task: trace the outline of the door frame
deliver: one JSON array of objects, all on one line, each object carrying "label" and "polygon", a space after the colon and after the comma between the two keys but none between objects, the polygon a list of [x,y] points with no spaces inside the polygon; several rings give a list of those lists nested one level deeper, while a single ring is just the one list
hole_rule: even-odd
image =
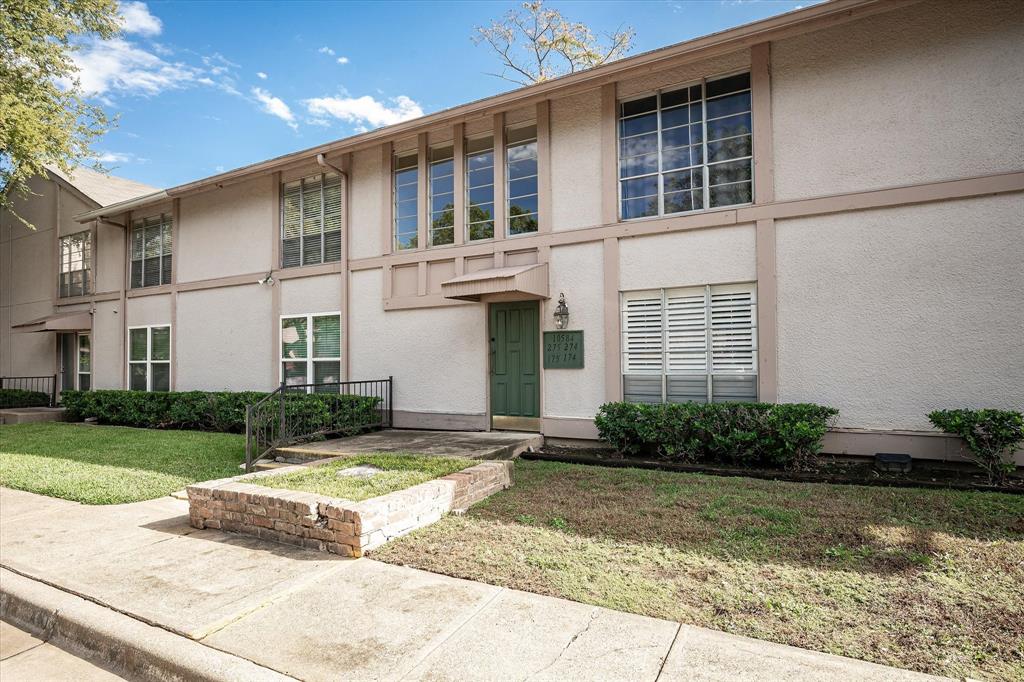
[{"label": "door frame", "polygon": [[[488,430],[526,431],[540,433],[544,411],[544,376],[542,342],[544,329],[542,321],[543,301],[536,299],[523,299],[519,300],[504,300],[488,301],[485,307],[485,345],[487,371],[485,377],[486,418]],[[527,304],[535,301],[538,319],[537,328],[537,417],[524,417],[496,415],[492,411],[491,389],[494,355],[491,351],[491,316],[492,306],[506,304]]]}]

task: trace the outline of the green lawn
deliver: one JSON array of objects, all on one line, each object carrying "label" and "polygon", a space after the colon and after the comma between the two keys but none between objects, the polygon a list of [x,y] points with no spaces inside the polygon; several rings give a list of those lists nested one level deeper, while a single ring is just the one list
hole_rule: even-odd
[{"label": "green lawn", "polygon": [[373,558],[433,571],[929,673],[997,680],[1024,678],[1024,497],[986,493],[805,484],[539,462],[519,461],[513,487],[478,504],[463,516],[451,516],[373,551]]},{"label": "green lawn", "polygon": [[[270,487],[309,492],[356,501],[360,501],[406,488],[459,471],[475,464],[472,460],[461,458],[442,458],[402,453],[359,456],[293,473],[261,478],[257,484]],[[364,465],[375,466],[383,471],[366,478],[362,478],[338,475],[341,470]]]},{"label": "green lawn", "polygon": [[0,426],[0,485],[89,504],[117,504],[156,498],[181,489],[191,483],[241,474],[238,465],[244,461],[244,435],[182,431],[169,431],[50,422]]}]

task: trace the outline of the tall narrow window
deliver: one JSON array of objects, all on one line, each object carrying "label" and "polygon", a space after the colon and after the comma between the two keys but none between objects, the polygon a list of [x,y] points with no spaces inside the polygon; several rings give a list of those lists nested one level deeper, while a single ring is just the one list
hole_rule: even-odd
[{"label": "tall narrow window", "polygon": [[90,278],[91,266],[91,231],[84,231],[61,238],[59,242],[60,260],[59,296],[64,297],[85,295],[90,293],[91,282]]},{"label": "tall narrow window", "polygon": [[341,332],[340,313],[315,315],[287,316],[281,319],[281,380],[290,386],[306,386],[311,392],[338,392],[341,379]]},{"label": "tall narrow window", "polygon": [[466,203],[466,215],[467,235],[469,240],[489,239],[494,237],[494,153],[492,136],[465,141]]},{"label": "tall narrow window", "polygon": [[171,271],[173,246],[171,216],[166,213],[133,222],[131,238],[131,262],[130,283],[132,288],[154,286],[171,283]]},{"label": "tall narrow window", "polygon": [[171,327],[165,325],[129,328],[129,389],[141,391],[170,391],[171,335]]},{"label": "tall narrow window", "polygon": [[395,156],[394,163],[393,195],[394,215],[394,250],[414,249],[418,247],[418,231],[419,217],[418,188],[419,174],[417,153]]},{"label": "tall narrow window", "polygon": [[77,338],[78,339],[77,358],[78,390],[91,390],[91,351],[90,336],[87,334],[79,334]]},{"label": "tall narrow window", "polygon": [[750,74],[740,74],[621,102],[619,126],[620,206],[622,219],[672,214],[752,202],[752,132]]},{"label": "tall narrow window", "polygon": [[524,127],[506,130],[507,221],[510,236],[538,231],[538,161],[536,124]]},{"label": "tall narrow window", "polygon": [[329,173],[312,176],[284,184],[281,191],[281,267],[291,267],[341,261],[342,221],[341,178],[337,174]]},{"label": "tall narrow window", "polygon": [[454,243],[454,168],[453,145],[430,149],[429,184],[430,218],[430,246],[436,246]]},{"label": "tall narrow window", "polygon": [[757,335],[756,287],[753,283],[632,292],[622,294],[622,357],[623,391],[625,399],[634,402],[708,402],[751,401],[757,399]]}]

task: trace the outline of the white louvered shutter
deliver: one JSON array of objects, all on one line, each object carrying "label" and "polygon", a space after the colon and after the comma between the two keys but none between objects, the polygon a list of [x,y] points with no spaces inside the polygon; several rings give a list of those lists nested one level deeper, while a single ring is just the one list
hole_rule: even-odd
[{"label": "white louvered shutter", "polygon": [[711,340],[712,372],[717,373],[756,373],[757,367],[756,322],[757,318],[756,303],[756,292],[753,285],[724,285],[711,288],[710,314],[711,318]]},{"label": "white louvered shutter", "polygon": [[663,322],[662,303],[660,292],[641,292],[628,294],[624,301],[622,326],[623,330],[624,374],[663,372]]},{"label": "white louvered shutter", "polygon": [[666,291],[666,308],[667,370],[668,374],[691,373],[706,374],[708,362],[706,290],[702,287]]},{"label": "white louvered shutter", "polygon": [[281,254],[283,267],[292,267],[301,265],[301,183],[297,181],[283,186],[282,203],[282,249]]},{"label": "white louvered shutter", "polygon": [[324,262],[341,261],[342,227],[342,189],[340,176],[326,176],[323,188],[324,220],[324,253],[323,258]]}]

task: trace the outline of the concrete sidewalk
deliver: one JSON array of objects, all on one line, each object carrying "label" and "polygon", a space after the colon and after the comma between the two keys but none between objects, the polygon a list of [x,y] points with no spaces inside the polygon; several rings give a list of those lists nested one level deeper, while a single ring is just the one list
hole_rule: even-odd
[{"label": "concrete sidewalk", "polygon": [[0,488],[0,562],[4,603],[23,620],[32,604],[84,598],[61,608],[80,614],[76,632],[99,617],[90,608],[110,611],[103,641],[115,639],[120,627],[134,646],[182,646],[185,653],[173,659],[194,658],[194,678],[227,679],[204,670],[215,664],[230,672],[249,664],[251,678],[322,680],[348,679],[481,680],[535,679],[644,680],[922,680],[934,678],[866,663],[459,579],[363,559],[343,559],[210,530],[196,531],[187,524],[187,504],[169,497],[130,505],[92,507]]}]

